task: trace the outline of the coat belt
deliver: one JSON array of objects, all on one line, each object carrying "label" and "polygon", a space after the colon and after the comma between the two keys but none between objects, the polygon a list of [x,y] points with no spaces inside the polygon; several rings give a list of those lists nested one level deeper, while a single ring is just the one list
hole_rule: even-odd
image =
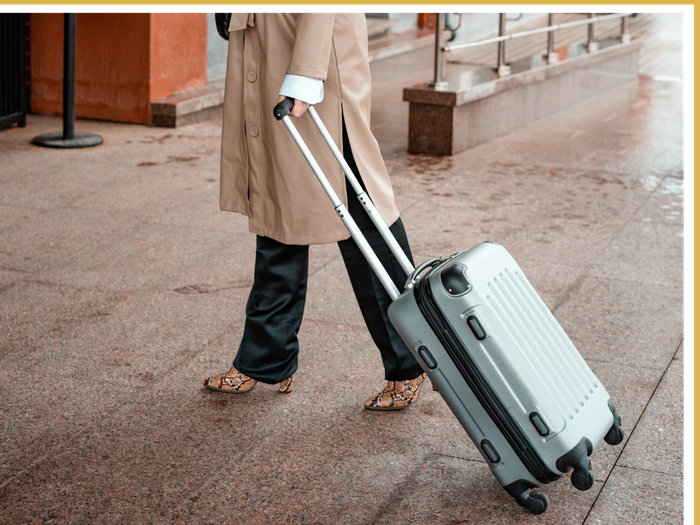
[{"label": "coat belt", "polygon": [[236,31],[244,30],[247,26],[254,27],[254,23],[255,13],[232,13],[231,20],[229,26],[229,32]]}]

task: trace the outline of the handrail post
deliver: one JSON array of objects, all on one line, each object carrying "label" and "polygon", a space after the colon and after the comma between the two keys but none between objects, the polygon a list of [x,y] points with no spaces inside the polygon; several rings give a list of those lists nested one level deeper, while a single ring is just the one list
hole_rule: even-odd
[{"label": "handrail post", "polygon": [[436,13],[436,20],[435,48],[434,59],[434,80],[429,85],[435,90],[442,90],[447,88],[448,84],[443,78],[443,53],[442,49],[443,45],[444,23],[444,15],[440,13]]},{"label": "handrail post", "polygon": [[[559,58],[558,54],[554,52],[554,31],[551,29],[548,33],[548,45],[546,58],[548,63],[553,63],[558,62]],[[548,27],[554,26],[554,14],[549,12],[548,17]]]},{"label": "handrail post", "polygon": [[[591,22],[588,26],[588,37],[587,48],[588,52],[598,51],[600,45],[594,41],[594,24]],[[589,13],[589,18],[593,18],[595,13]]]},{"label": "handrail post", "polygon": [[[498,53],[497,68],[498,76],[500,77],[509,75],[511,72],[510,66],[506,65],[505,58],[505,41],[498,41]],[[499,13],[499,37],[505,36],[506,17],[506,13]]]},{"label": "handrail post", "polygon": [[620,39],[622,43],[627,43],[631,41],[631,36],[629,32],[628,31],[628,19],[626,16],[621,18],[621,35]]}]

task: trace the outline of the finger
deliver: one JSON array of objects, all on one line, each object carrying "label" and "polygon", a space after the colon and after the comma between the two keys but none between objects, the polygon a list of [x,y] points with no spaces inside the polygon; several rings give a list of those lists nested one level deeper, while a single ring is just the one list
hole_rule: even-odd
[{"label": "finger", "polygon": [[308,108],[310,104],[295,98],[295,102],[291,114],[294,117],[300,117]]}]

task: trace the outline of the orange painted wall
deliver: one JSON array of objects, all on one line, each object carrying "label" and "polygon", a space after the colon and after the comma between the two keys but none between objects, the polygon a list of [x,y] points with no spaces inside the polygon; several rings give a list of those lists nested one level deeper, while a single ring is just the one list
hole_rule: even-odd
[{"label": "orange painted wall", "polygon": [[151,15],[150,64],[150,99],[154,100],[178,92],[206,85],[207,81],[207,15],[203,13],[184,14],[155,13]]},{"label": "orange painted wall", "polygon": [[[124,122],[150,123],[149,103],[157,98],[207,84],[207,31],[206,14],[121,14],[97,13],[77,15],[76,42],[76,116]],[[31,67],[32,85],[31,108],[34,113],[62,114],[63,52],[63,14],[31,14]]]}]

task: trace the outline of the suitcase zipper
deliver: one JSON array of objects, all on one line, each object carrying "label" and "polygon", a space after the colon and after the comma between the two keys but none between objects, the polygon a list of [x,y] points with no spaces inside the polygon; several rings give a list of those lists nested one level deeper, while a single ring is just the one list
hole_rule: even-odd
[{"label": "suitcase zipper", "polygon": [[483,407],[493,420],[530,473],[541,483],[545,484],[558,480],[561,476],[549,469],[529,440],[518,423],[512,416],[487,380],[450,323],[446,321],[445,317],[434,299],[430,285],[431,272],[420,279],[415,287],[414,297],[420,311],[458,368],[461,374]]}]

